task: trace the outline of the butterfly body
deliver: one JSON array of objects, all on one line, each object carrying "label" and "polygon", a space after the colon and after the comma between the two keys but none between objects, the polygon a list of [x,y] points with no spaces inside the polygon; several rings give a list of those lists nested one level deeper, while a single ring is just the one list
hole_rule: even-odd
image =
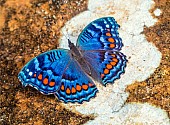
[{"label": "butterfly body", "polygon": [[77,45],[74,45],[69,39],[68,41],[70,50],[64,49],[58,49],[49,51],[41,54],[34,58],[26,64],[20,72],[18,76],[23,85],[25,86],[29,85],[34,87],[44,94],[53,94],[57,96],[59,100],[66,102],[64,103],[70,102],[74,103],[75,102],[81,103],[84,101],[89,101],[89,99],[95,96],[97,91],[98,91],[95,85],[93,80],[97,81],[105,86],[108,83],[113,83],[115,79],[118,79],[123,72],[127,61],[125,56],[120,51],[123,45],[117,31],[119,27],[114,18],[110,17],[105,17],[94,21],[89,24],[82,32],[79,36],[77,41]]}]

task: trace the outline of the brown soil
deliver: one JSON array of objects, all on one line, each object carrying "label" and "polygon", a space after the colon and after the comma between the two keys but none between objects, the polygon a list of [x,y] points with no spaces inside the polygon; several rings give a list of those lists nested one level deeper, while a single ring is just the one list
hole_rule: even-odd
[{"label": "brown soil", "polygon": [[[17,77],[19,71],[30,59],[41,53],[58,47],[58,39],[60,35],[60,30],[65,23],[67,21],[79,13],[87,9],[87,1],[71,0],[65,0],[68,2],[64,4],[63,0],[53,0],[54,2],[46,0],[1,0],[0,3],[0,64],[1,69],[0,72],[0,124],[4,125],[7,124],[36,124],[34,125],[46,124],[69,125],[82,124],[93,118],[92,116],[86,116],[66,110],[54,96],[47,96],[43,95],[39,92],[31,87],[23,88]],[[158,47],[162,54],[162,58],[161,65],[156,69],[155,73],[143,82],[137,83],[137,82],[132,85],[128,86],[127,91],[131,93],[127,101],[128,102],[148,102],[151,104],[159,106],[170,114],[170,84],[169,77],[170,69],[169,62],[170,58],[169,54],[170,42],[169,35],[170,37],[170,19],[169,14],[170,2],[167,0],[161,0],[161,2],[155,0],[156,6],[151,10],[151,14],[155,8],[160,8],[163,13],[162,13],[160,17],[154,17],[159,19],[158,23],[152,27],[148,28],[145,28],[144,33],[146,36],[147,40],[153,43]]]},{"label": "brown soil", "polygon": [[[152,27],[145,27],[143,32],[146,36],[147,40],[153,43],[159,50],[162,54],[162,57],[161,64],[151,76],[143,82],[136,82],[133,84],[128,86],[127,91],[131,93],[127,101],[128,102],[143,102],[141,103],[147,102],[153,105],[160,107],[166,111],[170,117],[170,8],[170,1],[166,0],[160,0],[162,1],[155,0],[155,6],[150,11],[155,18],[158,18],[159,21]],[[157,8],[161,9],[162,13],[159,17],[155,17],[153,13],[153,11]]]}]

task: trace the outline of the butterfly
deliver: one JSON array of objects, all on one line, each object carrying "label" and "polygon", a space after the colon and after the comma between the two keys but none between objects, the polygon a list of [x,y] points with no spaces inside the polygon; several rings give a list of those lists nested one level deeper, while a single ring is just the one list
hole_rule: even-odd
[{"label": "butterfly", "polygon": [[115,80],[119,78],[121,74],[125,72],[124,69],[125,69],[127,60],[125,55],[122,53],[120,51],[123,45],[120,37],[118,31],[119,26],[113,17],[104,17],[93,21],[85,27],[78,37],[76,45],[74,45],[68,38],[68,42],[70,50],[66,49],[57,49],[51,50],[41,54],[34,58],[25,65],[19,73],[18,77],[24,87],[28,85],[33,87],[40,91],[41,93],[49,95],[50,94],[54,94],[58,99],[63,101],[66,103],[70,102],[73,103],[81,103],[84,101],[88,101],[95,96],[98,90],[95,84],[94,85],[94,80],[100,83],[105,86],[108,83],[114,83]]}]

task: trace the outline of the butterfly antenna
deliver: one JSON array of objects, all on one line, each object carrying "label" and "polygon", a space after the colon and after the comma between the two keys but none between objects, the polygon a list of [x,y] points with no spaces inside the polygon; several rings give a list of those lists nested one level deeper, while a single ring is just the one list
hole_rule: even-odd
[{"label": "butterfly antenna", "polygon": [[[63,32],[63,30],[61,30],[62,34],[66,37],[67,40],[68,40],[68,45],[69,47],[72,48],[73,45],[72,44],[67,31],[65,30],[66,31],[66,34]],[[65,28],[66,29],[66,28]]]},{"label": "butterfly antenna", "polygon": [[[61,30],[62,33],[66,37],[67,40],[70,40],[69,35],[68,35],[68,32],[65,30],[66,31],[66,34],[63,32],[63,30]],[[66,29],[66,28],[65,28]]]}]

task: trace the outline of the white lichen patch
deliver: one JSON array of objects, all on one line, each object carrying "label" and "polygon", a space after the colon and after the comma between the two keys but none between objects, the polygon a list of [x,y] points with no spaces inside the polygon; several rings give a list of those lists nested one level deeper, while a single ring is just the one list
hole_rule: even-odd
[{"label": "white lichen patch", "polygon": [[106,124],[113,125],[148,125],[170,125],[170,122],[168,117],[166,113],[161,109],[150,105],[146,103],[144,104],[139,104],[131,103],[133,104],[128,104],[123,107],[118,112],[110,113],[106,114],[108,115],[99,115],[95,120],[87,122],[86,125],[108,125]]},{"label": "white lichen patch", "polygon": [[[161,58],[161,54],[155,46],[147,41],[144,34],[142,34],[144,26],[148,27],[153,25],[157,20],[153,18],[149,12],[149,10],[154,3],[153,1],[149,0],[141,1],[143,0],[89,0],[88,5],[88,10],[81,13],[67,22],[65,26],[62,30],[63,34],[67,34],[72,42],[76,43],[78,36],[85,26],[89,24],[93,20],[103,17],[110,16],[114,17],[116,21],[117,21],[121,28],[119,30],[120,36],[124,45],[122,48],[121,52],[127,56],[127,66],[125,69],[125,73],[121,75],[121,78],[115,81],[114,84],[109,84],[105,87],[96,82],[96,85],[99,91],[95,97],[88,102],[84,102],[83,104],[67,104],[64,106],[73,111],[79,112],[83,114],[93,114],[97,116],[95,120],[87,124],[93,124],[91,123],[100,124],[112,124],[113,121],[120,121],[120,124],[128,123],[144,123],[144,116],[147,116],[147,112],[143,112],[139,107],[145,107],[145,105],[139,104],[134,105],[128,104],[129,105],[124,105],[129,94],[125,92],[126,86],[132,84],[136,81],[142,81],[149,77],[155,70],[159,66]],[[66,36],[63,36],[60,41],[60,48],[68,48],[67,40]],[[121,121],[124,115],[121,113],[124,109],[125,111],[126,120]],[[152,106],[148,106],[147,109],[152,111],[157,108],[152,109]],[[158,119],[153,119],[154,122]],[[149,113],[153,116],[155,114]],[[150,117],[151,119],[156,117]],[[160,123],[164,121],[159,121]],[[164,112],[159,109],[160,111]],[[116,123],[119,124],[119,122]]]},{"label": "white lichen patch", "polygon": [[160,16],[161,14],[161,10],[157,8],[157,10],[156,8],[154,12],[152,12],[156,15],[154,16]]}]

